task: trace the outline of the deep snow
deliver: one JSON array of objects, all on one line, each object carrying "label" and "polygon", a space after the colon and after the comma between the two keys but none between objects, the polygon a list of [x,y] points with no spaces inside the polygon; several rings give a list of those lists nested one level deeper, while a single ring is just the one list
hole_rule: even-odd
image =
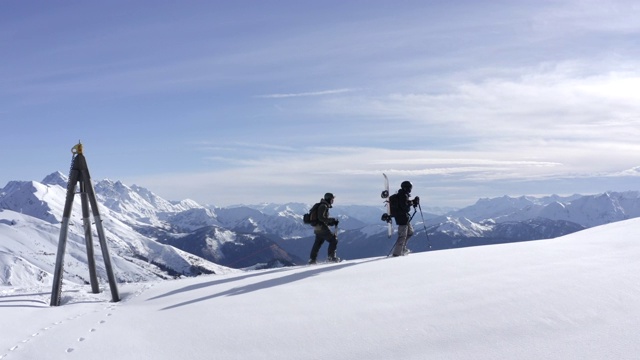
[{"label": "deep snow", "polygon": [[179,280],[118,284],[122,301],[112,304],[108,288],[98,295],[88,293],[90,286],[63,285],[62,307],[49,307],[50,288],[0,288],[0,359],[152,359],[156,360],[237,359],[617,359],[639,359],[640,348],[640,218],[589,229],[557,239],[419,253],[400,258],[373,258],[330,264],[204,276]]}]

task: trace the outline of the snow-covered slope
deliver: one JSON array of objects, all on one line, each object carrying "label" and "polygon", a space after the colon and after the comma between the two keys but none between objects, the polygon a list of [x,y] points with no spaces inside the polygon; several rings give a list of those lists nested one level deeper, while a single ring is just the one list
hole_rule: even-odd
[{"label": "snow-covered slope", "polygon": [[[60,230],[60,223],[66,198],[66,178],[59,172],[46,177],[42,183],[31,181],[12,181],[0,191],[0,250],[3,255],[0,260],[3,270],[0,274],[0,284],[28,285],[34,283],[50,283],[55,261]],[[136,281],[179,276],[228,272],[232,270],[173,247],[156,242],[133,229],[130,224],[141,218],[156,222],[157,216],[152,206],[144,207],[144,201],[122,201],[112,190],[108,198],[104,193],[96,196],[100,198],[100,211],[109,248],[116,272],[116,277],[121,281]],[[86,250],[79,195],[76,196],[69,228],[69,246],[66,253],[64,280],[83,284],[88,278]],[[127,211],[117,212],[102,204],[109,201],[112,207],[119,206],[137,214],[149,214],[147,217],[126,217]],[[98,274],[102,279],[106,278],[100,251],[96,251],[97,256]],[[161,204],[157,201],[154,205],[182,208],[186,205]],[[124,185],[116,185],[114,189],[123,189]],[[95,228],[93,237],[97,239]]]},{"label": "snow-covered slope", "polygon": [[[312,230],[294,218],[283,218],[283,222],[268,221],[267,216],[252,209],[245,209],[238,216],[247,223],[254,223],[257,218],[263,224],[254,229],[239,227],[235,230],[223,229],[215,211],[188,199],[177,202],[170,202],[139,186],[128,186],[119,181],[103,180],[95,183],[96,195],[111,254],[117,264],[128,267],[119,269],[118,275],[123,281],[213,273],[227,272],[232,270],[213,261],[238,266],[274,266],[302,261],[293,258],[281,249],[272,239],[273,235],[267,238],[263,234],[270,231],[292,233],[278,224],[300,228],[306,235]],[[12,226],[10,233],[13,241],[4,243],[5,253],[13,255],[18,251],[14,247],[26,238],[34,239],[47,245],[48,260],[55,258],[62,214],[66,199],[67,177],[58,171],[45,177],[42,183],[34,181],[12,181],[0,190],[0,208],[5,210],[4,226]],[[34,250],[22,257],[6,256],[0,259],[0,265],[7,270],[0,274],[0,284],[24,285],[34,282],[48,282],[53,268],[52,261],[43,262],[35,258],[43,251]],[[84,244],[80,199],[77,195],[74,203],[70,226],[70,241],[79,244]],[[86,253],[80,246],[77,253],[69,253],[77,259],[77,268],[86,268]],[[68,266],[64,269],[72,273],[68,277],[78,282],[86,282],[86,275],[73,273],[72,268]],[[34,237],[30,228],[42,227],[40,221],[52,225]],[[25,274],[28,270],[20,270],[25,262],[30,265],[31,279],[14,275],[19,272]],[[20,226],[15,226],[12,213],[20,213]],[[245,211],[257,212],[259,216],[247,217]],[[238,230],[257,234],[253,235],[241,234]],[[0,237],[3,230],[0,226]]]},{"label": "snow-covered slope", "polygon": [[[9,210],[0,210],[0,252],[2,268],[0,275],[0,285],[32,286],[38,284],[51,284],[56,258],[60,229],[60,224],[51,224],[35,218]],[[105,229],[110,254],[117,280],[123,282],[150,280],[161,278],[170,278],[181,274],[190,275],[205,273],[224,273],[234,271],[172,247],[151,241],[117,221],[107,219],[108,224]],[[65,281],[80,284],[88,282],[87,253],[82,225],[76,223],[69,229],[63,277]],[[101,251],[97,248],[95,252],[98,275],[101,280],[106,281],[106,274]],[[97,235],[94,234],[94,244],[98,248]]]},{"label": "snow-covered slope", "polygon": [[276,269],[174,280],[121,284],[122,301],[111,304],[108,290],[97,295],[88,294],[88,286],[64,286],[62,306],[55,308],[48,307],[50,288],[36,286],[28,288],[0,287],[0,359],[178,360],[223,359],[408,359],[461,360],[529,359],[572,360],[637,359],[640,349],[640,219],[634,219],[589,229],[556,239],[421,253],[399,258],[371,258],[334,264]]},{"label": "snow-covered slope", "polygon": [[64,196],[66,189],[59,185],[51,185],[43,184],[33,181],[10,181],[2,190],[0,194],[0,209],[6,209],[15,211],[53,224],[60,223],[65,201]]}]

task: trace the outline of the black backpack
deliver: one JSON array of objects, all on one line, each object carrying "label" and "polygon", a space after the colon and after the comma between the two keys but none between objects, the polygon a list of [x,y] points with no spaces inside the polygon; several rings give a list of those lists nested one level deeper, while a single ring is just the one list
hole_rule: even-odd
[{"label": "black backpack", "polygon": [[390,215],[391,217],[395,217],[399,215],[400,213],[399,203],[398,194],[396,193],[392,195],[391,195],[388,200],[389,201],[390,211]]},{"label": "black backpack", "polygon": [[312,207],[309,211],[309,212],[304,214],[303,217],[303,223],[308,224],[312,226],[316,226],[318,223],[318,208],[320,204],[321,203],[317,203],[312,206]]}]

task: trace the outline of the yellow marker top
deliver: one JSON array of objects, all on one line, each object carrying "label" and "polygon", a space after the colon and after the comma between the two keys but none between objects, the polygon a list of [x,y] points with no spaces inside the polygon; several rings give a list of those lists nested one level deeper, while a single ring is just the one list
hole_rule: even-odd
[{"label": "yellow marker top", "polygon": [[73,146],[71,150],[72,154],[82,154],[83,152],[83,146],[80,141],[79,143],[74,146]]}]

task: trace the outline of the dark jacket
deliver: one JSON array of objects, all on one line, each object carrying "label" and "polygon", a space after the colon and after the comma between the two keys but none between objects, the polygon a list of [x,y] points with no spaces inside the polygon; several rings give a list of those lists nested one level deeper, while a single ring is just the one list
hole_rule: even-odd
[{"label": "dark jacket", "polygon": [[396,225],[407,225],[409,221],[412,203],[410,199],[410,194],[405,192],[402,188],[397,192],[398,196],[398,213],[395,217]]},{"label": "dark jacket", "polygon": [[335,224],[336,219],[332,217],[329,217],[329,210],[332,206],[330,203],[323,199],[322,199],[317,209],[318,213],[318,224],[314,228],[314,232],[330,231],[328,227]]}]

